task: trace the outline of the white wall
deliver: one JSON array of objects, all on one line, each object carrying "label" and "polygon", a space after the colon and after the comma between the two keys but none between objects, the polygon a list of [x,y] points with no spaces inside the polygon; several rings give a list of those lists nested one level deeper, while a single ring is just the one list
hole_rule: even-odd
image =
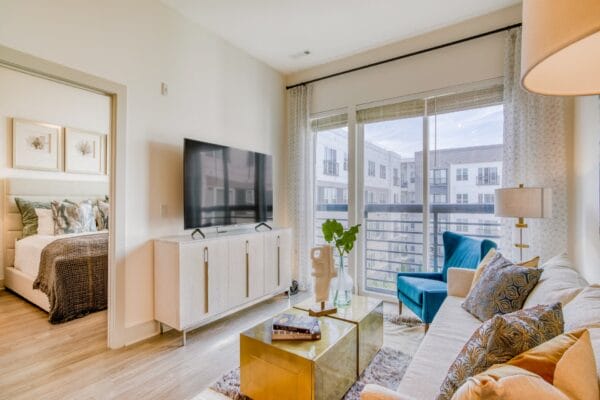
[{"label": "white wall", "polygon": [[[127,86],[127,148],[125,173],[128,187],[124,222],[126,231],[125,296],[125,319],[121,343],[136,341],[155,330],[153,319],[153,238],[169,234],[182,233],[182,153],[183,137],[189,137],[274,154],[276,191],[274,204],[285,204],[285,187],[282,151],[285,147],[285,105],[283,79],[279,73],[189,21],[156,0],[109,0],[98,2],[83,2],[75,0],[58,0],[50,2],[42,0],[3,0],[0,4],[0,44],[117,82]],[[276,205],[275,222],[284,222],[284,210]],[[160,95],[160,82],[169,84],[169,96]],[[160,204],[167,205],[167,216],[160,216]]]},{"label": "white wall", "polygon": [[[0,206],[4,200],[4,189],[3,180],[8,177],[40,179],[59,179],[85,181],[108,181],[108,177],[104,175],[74,174],[59,172],[35,171],[12,168],[12,118],[25,119],[54,124],[64,127],[73,127],[89,131],[108,134],[110,129],[110,99],[105,96],[0,67],[0,144],[2,145],[0,153]],[[4,274],[2,253],[4,248],[0,245],[0,281]],[[0,215],[0,243],[2,243],[3,223]]]},{"label": "white wall", "polygon": [[570,202],[571,200],[570,226],[571,248],[576,266],[589,282],[600,283],[600,216],[599,212],[600,202],[599,190],[600,178],[599,174],[600,164],[600,99],[596,96],[575,98],[573,149],[573,178]]}]

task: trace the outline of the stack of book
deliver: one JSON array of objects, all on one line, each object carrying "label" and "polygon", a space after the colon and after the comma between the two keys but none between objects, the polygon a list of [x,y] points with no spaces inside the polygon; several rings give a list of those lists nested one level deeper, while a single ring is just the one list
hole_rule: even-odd
[{"label": "stack of book", "polygon": [[282,314],[274,318],[272,329],[272,340],[318,340],[321,338],[321,334],[319,322],[317,318],[303,315]]}]

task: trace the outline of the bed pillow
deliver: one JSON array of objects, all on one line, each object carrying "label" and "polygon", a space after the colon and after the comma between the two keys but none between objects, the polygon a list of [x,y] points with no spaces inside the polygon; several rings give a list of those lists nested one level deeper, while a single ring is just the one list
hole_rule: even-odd
[{"label": "bed pillow", "polygon": [[39,202],[29,201],[18,197],[14,199],[20,212],[23,228],[22,232],[22,237],[25,237],[37,234],[38,232],[38,216],[35,209],[50,210],[51,208],[51,202]]},{"label": "bed pillow", "polygon": [[50,236],[54,235],[54,229],[55,231],[53,213],[51,209],[46,209],[36,208],[35,210],[38,220],[38,226],[37,235],[43,235]]},{"label": "bed pillow", "polygon": [[108,200],[105,201],[101,200],[97,200],[94,205],[94,211],[97,229],[98,230],[107,230],[109,227],[109,205]]},{"label": "bed pillow", "polygon": [[528,296],[537,283],[542,273],[542,269],[517,266],[497,252],[484,270],[479,279],[462,304],[463,308],[481,321],[485,321],[498,314],[504,314],[520,310]]},{"label": "bed pillow", "polygon": [[86,200],[79,203],[78,204],[68,200],[66,200],[59,202],[54,200],[51,204],[55,226],[55,235],[76,233],[91,232],[97,231],[96,226],[96,222],[94,217],[93,204],[92,200]]},{"label": "bed pillow", "polygon": [[457,389],[462,386],[468,378],[483,372],[493,365],[507,362],[517,355],[535,347],[563,333],[564,327],[561,303],[556,303],[552,305],[542,305],[502,315],[497,315],[483,323],[468,340],[455,360],[449,368],[447,376],[441,386],[437,400],[450,400]]}]

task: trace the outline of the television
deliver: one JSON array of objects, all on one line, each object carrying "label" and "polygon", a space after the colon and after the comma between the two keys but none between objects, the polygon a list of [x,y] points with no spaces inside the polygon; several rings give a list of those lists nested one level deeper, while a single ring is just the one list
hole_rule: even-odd
[{"label": "television", "polygon": [[184,229],[193,229],[215,226],[222,226],[264,222],[272,220],[273,204],[272,158],[270,155],[199,141],[185,138],[184,143]]}]

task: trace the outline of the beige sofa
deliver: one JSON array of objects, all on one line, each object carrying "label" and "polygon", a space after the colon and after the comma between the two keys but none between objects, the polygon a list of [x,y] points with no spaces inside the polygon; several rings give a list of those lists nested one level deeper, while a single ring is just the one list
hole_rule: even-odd
[{"label": "beige sofa", "polygon": [[[437,314],[406,372],[399,387],[395,391],[376,385],[366,385],[361,395],[361,400],[426,400],[435,398],[450,366],[472,333],[480,326],[481,322],[463,309],[460,305],[469,291],[474,272],[473,270],[450,268],[448,276],[448,296]],[[565,255],[560,255],[543,265],[544,271],[538,284],[529,296],[524,306],[526,308],[539,304],[546,304],[558,301],[563,302],[563,307],[576,297],[588,284],[573,268]],[[589,325],[598,371],[600,371],[600,307],[572,307],[588,314],[582,317],[578,315],[579,311],[571,310],[567,307],[563,309],[565,320],[589,320],[592,312],[595,323]]]}]

